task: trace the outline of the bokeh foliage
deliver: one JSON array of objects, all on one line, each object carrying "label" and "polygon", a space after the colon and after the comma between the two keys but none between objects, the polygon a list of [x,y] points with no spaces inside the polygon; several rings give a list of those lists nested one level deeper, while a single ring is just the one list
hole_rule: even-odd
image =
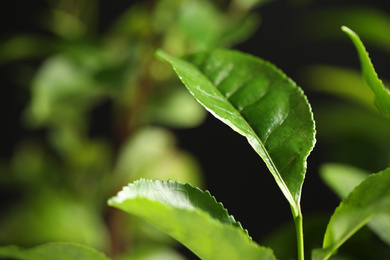
[{"label": "bokeh foliage", "polygon": [[[377,63],[381,58],[390,61],[389,44],[390,13],[374,1],[347,1],[343,5],[330,1],[298,1],[224,0],[206,1],[184,0],[130,1],[128,6],[108,24],[101,25],[100,16],[106,10],[99,10],[101,3],[95,0],[70,1],[46,0],[46,9],[39,12],[40,33],[19,32],[1,37],[0,48],[0,65],[2,69],[10,65],[22,68],[14,79],[21,86],[19,92],[29,98],[20,117],[24,130],[13,148],[12,157],[2,159],[0,166],[1,211],[0,220],[0,245],[17,244],[23,246],[31,246],[51,241],[80,242],[116,256],[120,259],[165,259],[185,259],[171,247],[175,242],[138,219],[126,217],[122,214],[105,206],[107,198],[129,182],[141,177],[179,180],[197,186],[205,185],[199,164],[194,156],[179,147],[172,129],[195,127],[203,122],[205,113],[180,84],[168,66],[155,58],[154,53],[158,47],[176,56],[217,47],[231,47],[244,42],[239,48],[255,49],[283,69],[308,93],[317,125],[318,153],[318,164],[327,161],[345,163],[374,173],[390,165],[390,122],[380,115],[373,104],[373,96],[361,78],[355,51],[340,28],[343,24],[357,32],[365,43],[380,77],[386,82],[386,66]],[[365,231],[339,252],[346,259],[359,256],[354,250],[364,244],[375,244],[376,240]],[[316,237],[321,237],[326,222],[309,217],[306,240],[319,248]],[[265,240],[274,248],[286,244],[286,238],[292,238],[286,230]],[[280,258],[294,257],[292,250],[274,250],[283,253]],[[327,59],[320,55],[314,58],[316,52],[330,53],[337,58]],[[349,63],[343,55],[345,48],[350,50]],[[274,28],[270,35],[262,26]],[[313,168],[308,174],[317,174]]]},{"label": "bokeh foliage", "polygon": [[141,177],[177,180],[197,186],[203,186],[203,178],[198,162],[190,153],[179,148],[171,129],[189,128],[199,125],[205,119],[205,112],[192,98],[162,62],[155,59],[154,53],[157,48],[163,48],[173,54],[178,55],[216,47],[227,47],[247,39],[258,27],[258,17],[250,8],[259,1],[236,2],[179,0],[141,1],[130,3],[109,25],[99,28],[99,1],[92,0],[78,1],[47,1],[47,8],[40,13],[41,33],[18,33],[4,38],[0,46],[0,65],[5,66],[33,60],[37,62],[31,77],[23,80],[28,88],[20,90],[29,94],[29,99],[20,118],[28,134],[21,136],[14,149],[12,159],[2,161],[0,183],[3,194],[9,196],[2,204],[2,213],[0,219],[0,244],[16,244],[22,246],[31,246],[47,242],[62,241],[82,243],[122,259],[151,259],[155,257],[184,258],[167,246],[174,244],[173,240],[149,225],[134,218],[128,218],[118,211],[106,207],[107,199],[124,185]]}]

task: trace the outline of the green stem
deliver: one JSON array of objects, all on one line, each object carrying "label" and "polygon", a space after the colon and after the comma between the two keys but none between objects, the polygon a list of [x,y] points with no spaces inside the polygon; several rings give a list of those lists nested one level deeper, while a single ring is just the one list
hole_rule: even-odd
[{"label": "green stem", "polygon": [[295,226],[296,230],[297,240],[298,256],[298,260],[304,260],[304,246],[303,227],[303,219],[300,207],[299,206],[299,211],[297,215],[295,216],[294,217]]}]

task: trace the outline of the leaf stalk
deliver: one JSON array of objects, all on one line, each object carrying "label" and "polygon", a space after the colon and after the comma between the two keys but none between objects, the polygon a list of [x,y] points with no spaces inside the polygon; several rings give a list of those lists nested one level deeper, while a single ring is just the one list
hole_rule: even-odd
[{"label": "leaf stalk", "polygon": [[297,215],[294,216],[294,220],[295,224],[297,238],[298,260],[304,260],[304,244],[303,225],[303,218],[302,213],[300,207],[300,205],[298,205],[298,207],[299,211]]}]

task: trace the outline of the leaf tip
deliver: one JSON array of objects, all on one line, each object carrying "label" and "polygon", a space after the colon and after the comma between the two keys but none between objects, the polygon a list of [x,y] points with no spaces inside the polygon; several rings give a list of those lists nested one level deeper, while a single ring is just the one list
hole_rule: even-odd
[{"label": "leaf tip", "polygon": [[345,32],[347,31],[351,31],[350,30],[347,26],[342,25],[344,26],[341,26],[341,30]]},{"label": "leaf tip", "polygon": [[167,60],[168,56],[168,55],[165,51],[161,49],[157,49],[155,52],[155,56],[160,59],[163,60]]}]

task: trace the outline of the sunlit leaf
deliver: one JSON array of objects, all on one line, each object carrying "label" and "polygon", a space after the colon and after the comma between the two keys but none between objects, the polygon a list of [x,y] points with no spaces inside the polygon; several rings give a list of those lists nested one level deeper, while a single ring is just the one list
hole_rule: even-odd
[{"label": "sunlit leaf", "polygon": [[169,234],[187,247],[202,259],[206,260],[231,259],[251,259],[255,260],[266,259],[275,259],[271,250],[267,248],[261,247],[251,240],[246,231],[244,231],[239,223],[235,221],[233,217],[228,214],[227,210],[208,193],[193,187],[188,184],[184,185],[178,182],[167,181],[169,182],[146,180],[140,180],[130,184],[126,187],[114,197],[109,200],[109,205],[119,208],[129,213],[139,216]]},{"label": "sunlit leaf", "polygon": [[258,58],[234,51],[224,50],[215,50],[190,56],[185,60],[172,57],[162,51],[158,52],[159,56],[170,62],[181,80],[192,94],[207,110],[234,130],[246,137],[256,152],[262,157],[288,201],[292,206],[294,217],[300,213],[299,205],[302,186],[306,170],[306,159],[315,144],[315,134],[314,123],[310,107],[301,89],[291,80],[273,65]]},{"label": "sunlit leaf", "polygon": [[32,99],[29,108],[29,121],[34,125],[38,125],[46,123],[61,123],[65,120],[71,120],[76,123],[83,114],[82,112],[89,108],[98,101],[102,94],[102,90],[97,87],[97,83],[92,77],[90,69],[75,63],[73,60],[66,56],[60,55],[48,58],[36,74],[32,84]]},{"label": "sunlit leaf", "polygon": [[196,160],[189,154],[175,147],[176,140],[172,133],[164,129],[156,127],[145,127],[140,129],[125,142],[119,154],[115,172],[116,172],[118,181],[123,187],[123,181],[128,182],[141,178],[154,179],[172,179],[198,186],[202,186],[202,181],[200,168]]},{"label": "sunlit leaf", "polygon": [[165,88],[160,91],[156,91],[156,94],[152,98],[146,110],[147,115],[146,116],[151,122],[166,125],[171,127],[180,128],[194,127],[200,125],[204,121],[206,114],[204,110],[192,97],[185,89],[180,86],[176,86],[171,88]]},{"label": "sunlit leaf", "polygon": [[54,260],[52,259],[61,260],[109,260],[109,258],[102,253],[95,250],[96,249],[91,248],[81,245],[73,243],[50,243],[41,245],[28,249],[23,248],[16,246],[6,246],[0,247],[0,258],[4,258],[9,259],[9,258],[21,260]]},{"label": "sunlit leaf", "polygon": [[318,249],[313,251],[313,260],[323,260],[327,259],[336,252],[339,247],[377,214],[390,214],[390,168],[385,170],[376,174],[371,175],[352,191],[341,203],[332,216],[325,233],[323,244],[323,249]]},{"label": "sunlit leaf", "polygon": [[343,26],[342,29],[351,39],[355,46],[357,50],[361,64],[363,77],[375,95],[375,103],[378,108],[384,116],[390,118],[390,91],[384,86],[382,82],[378,77],[376,73],[366,50],[358,35],[347,27]]}]

